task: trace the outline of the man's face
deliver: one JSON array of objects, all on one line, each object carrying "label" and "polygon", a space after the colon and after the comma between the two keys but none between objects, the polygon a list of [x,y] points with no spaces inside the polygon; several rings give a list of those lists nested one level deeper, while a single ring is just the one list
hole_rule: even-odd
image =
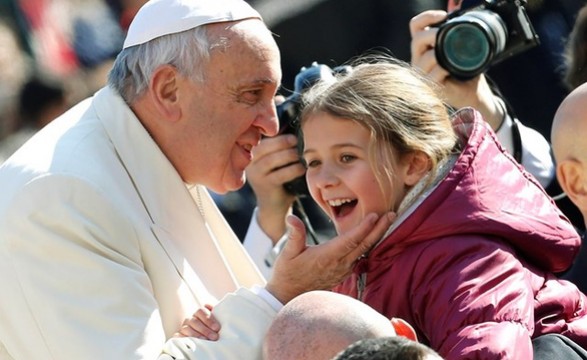
[{"label": "man's face", "polygon": [[181,82],[187,95],[182,98],[182,118],[184,125],[176,136],[181,155],[176,164],[185,182],[202,184],[219,193],[238,189],[245,183],[244,169],[252,161],[252,150],[259,142],[262,135],[273,136],[278,132],[278,123],[274,101],[274,97],[281,80],[280,58],[278,48],[271,34],[260,20],[246,20],[233,23],[223,23],[211,25],[207,30],[212,34],[221,34],[221,41],[212,45],[211,58],[204,71],[205,79],[203,83],[196,83],[189,81]]}]

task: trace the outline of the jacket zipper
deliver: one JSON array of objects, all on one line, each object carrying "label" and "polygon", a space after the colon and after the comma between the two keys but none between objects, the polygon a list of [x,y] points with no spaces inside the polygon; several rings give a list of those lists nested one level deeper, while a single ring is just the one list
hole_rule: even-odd
[{"label": "jacket zipper", "polygon": [[362,299],[366,283],[367,272],[362,272],[359,276],[358,278],[357,291],[357,299],[361,301],[364,299]]},{"label": "jacket zipper", "polygon": [[363,302],[363,297],[366,286],[367,274],[368,270],[367,265],[368,254],[364,254],[360,257],[359,257],[355,268],[358,274],[357,283],[357,299]]}]

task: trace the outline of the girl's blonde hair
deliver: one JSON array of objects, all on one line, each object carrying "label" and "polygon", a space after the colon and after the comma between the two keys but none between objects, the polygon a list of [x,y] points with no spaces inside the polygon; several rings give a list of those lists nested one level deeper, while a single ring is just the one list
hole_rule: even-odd
[{"label": "girl's blonde hair", "polygon": [[[371,164],[380,183],[385,178],[389,180],[393,179],[393,170],[403,155],[418,151],[426,154],[430,162],[430,169],[435,171],[438,164],[452,153],[457,143],[457,137],[452,127],[447,107],[441,99],[436,85],[422,75],[408,64],[388,56],[379,55],[360,58],[351,65],[352,69],[349,73],[337,75],[334,81],[324,81],[318,83],[305,92],[303,99],[304,106],[301,115],[301,126],[310,115],[322,112],[341,118],[352,120],[368,129],[371,135],[371,142],[369,151]],[[391,166],[380,166],[376,164],[391,164]]]}]

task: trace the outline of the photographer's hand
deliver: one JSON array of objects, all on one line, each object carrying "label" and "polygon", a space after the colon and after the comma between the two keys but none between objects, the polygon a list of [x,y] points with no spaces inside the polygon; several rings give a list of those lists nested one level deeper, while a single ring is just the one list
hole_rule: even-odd
[{"label": "photographer's hand", "polygon": [[287,220],[290,230],[287,243],[275,262],[273,274],[265,288],[284,304],[296,296],[305,292],[313,290],[329,290],[349,276],[357,259],[371,249],[383,235],[395,217],[395,213],[386,213],[379,217],[371,212],[355,228],[322,244],[310,246],[306,244],[306,232],[302,221],[294,215],[288,216]]},{"label": "photographer's hand", "polygon": [[481,112],[485,120],[494,130],[498,129],[503,119],[503,111],[496,101],[495,96],[491,90],[483,74],[467,81],[463,81],[452,78],[449,72],[440,66],[437,61],[434,51],[438,29],[434,25],[446,20],[447,12],[440,10],[428,10],[417,15],[412,18],[409,25],[412,39],[411,46],[411,63],[414,67],[418,68],[430,78],[442,87],[444,99],[448,104],[457,109],[468,106],[473,107]]},{"label": "photographer's hand", "polygon": [[253,160],[246,170],[247,179],[256,196],[257,202],[257,221],[262,230],[270,237],[275,244],[284,233],[286,229],[285,220],[286,216],[291,213],[295,197],[285,191],[282,184],[304,175],[305,169],[299,160],[299,156],[296,148],[297,140],[295,135],[285,134],[270,138],[264,138],[261,142],[253,151]]}]

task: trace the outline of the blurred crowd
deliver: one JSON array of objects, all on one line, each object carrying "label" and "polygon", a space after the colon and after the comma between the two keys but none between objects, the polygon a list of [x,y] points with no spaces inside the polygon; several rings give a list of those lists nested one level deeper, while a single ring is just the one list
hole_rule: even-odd
[{"label": "blurred crowd", "polygon": [[120,0],[105,1],[101,0],[1,0],[0,6],[0,80],[0,161],[5,159],[33,133],[77,102],[103,86],[112,61],[121,48],[126,28],[130,20],[144,1]]}]

